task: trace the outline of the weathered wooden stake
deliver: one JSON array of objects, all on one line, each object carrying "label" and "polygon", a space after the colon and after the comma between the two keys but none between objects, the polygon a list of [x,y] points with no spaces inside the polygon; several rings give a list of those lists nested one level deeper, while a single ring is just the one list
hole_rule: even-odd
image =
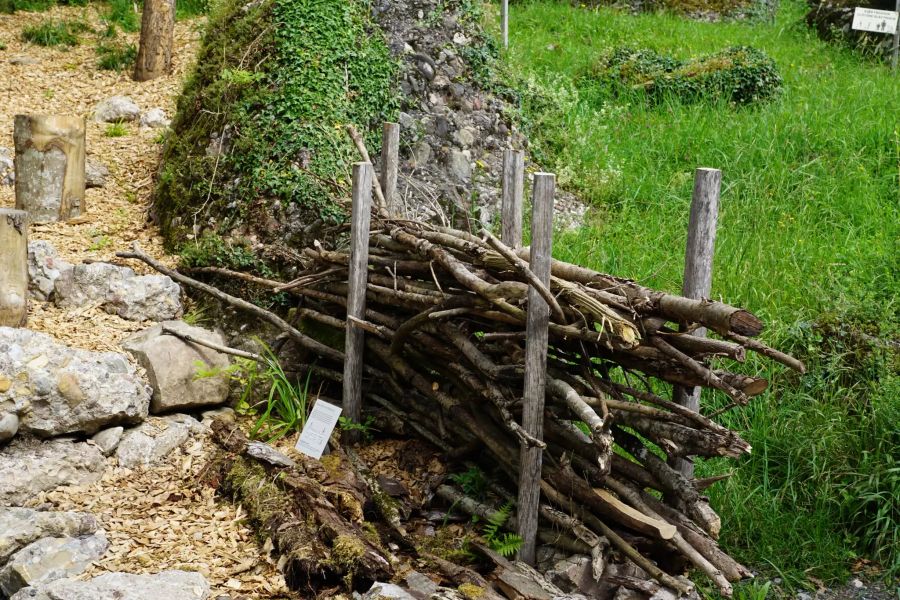
[{"label": "weathered wooden stake", "polygon": [[[708,298],[711,291],[713,258],[717,224],[719,199],[722,174],[720,170],[700,167],[696,172],[692,199],[685,259],[683,286],[683,296],[695,299]],[[675,402],[699,412],[701,387],[687,388],[676,387],[674,391]],[[689,479],[693,477],[693,464],[692,460],[679,458],[673,461],[676,468]],[[706,328],[695,329],[693,335],[706,338]]]},{"label": "weathered wooden stake", "polygon": [[508,0],[501,0],[501,27],[503,48],[508,48],[508,41],[509,11]]},{"label": "weathered wooden stake", "polygon": [[[549,307],[538,291],[530,286],[528,292],[528,307],[526,327],[526,347],[522,426],[528,433],[538,439],[542,439],[545,391],[549,317]],[[542,449],[523,445],[521,448],[517,513],[518,532],[523,541],[517,559],[533,565],[536,557],[536,542],[539,514]],[[530,258],[530,268],[544,285],[549,287],[552,248],[553,206],[555,190],[555,175],[548,173],[535,173],[533,186],[532,239]]]},{"label": "weathered wooden stake", "polygon": [[506,245],[512,248],[522,247],[522,225],[524,178],[524,152],[508,149],[504,151],[503,160],[501,213],[501,241]]},{"label": "weathered wooden stake", "polygon": [[16,115],[14,119],[15,169],[16,208],[28,212],[30,223],[43,223],[68,220],[81,215],[85,194],[85,122],[83,117],[39,115]]},{"label": "weathered wooden stake", "polygon": [[175,15],[176,9],[175,0],[144,0],[138,53],[136,58],[133,79],[140,82],[150,80],[171,73],[174,36]]},{"label": "weathered wooden stake", "polygon": [[399,214],[396,196],[399,161],[399,143],[400,127],[399,123],[385,122],[383,126],[382,138],[381,175],[380,181],[388,215],[394,215]]},{"label": "weathered wooden stake", "polygon": [[[364,330],[353,324],[353,319],[365,319],[368,256],[372,193],[372,184],[374,172],[373,166],[366,161],[353,164],[352,185],[351,243],[348,281],[347,310],[347,320],[345,332],[345,355],[342,396],[343,416],[355,423],[360,422],[362,406],[362,385],[364,338]],[[346,442],[356,441],[359,431],[344,431],[343,437]]]},{"label": "weathered wooden stake", "polygon": [[27,236],[28,216],[25,211],[0,208],[0,326],[15,327],[24,326],[27,318],[27,294],[28,282],[27,257]]}]

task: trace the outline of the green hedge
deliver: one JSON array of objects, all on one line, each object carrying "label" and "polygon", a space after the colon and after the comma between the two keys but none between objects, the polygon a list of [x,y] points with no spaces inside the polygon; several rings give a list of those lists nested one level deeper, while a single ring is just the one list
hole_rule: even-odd
[{"label": "green hedge", "polygon": [[738,104],[746,104],[771,99],[779,93],[783,83],[773,60],[761,51],[751,47],[739,46],[729,48],[716,54],[685,61],[678,60],[648,49],[618,48],[595,64],[591,70],[580,78],[581,87],[594,88],[606,94],[643,94],[655,101],[675,97],[687,103],[707,99],[716,100],[721,99]]}]

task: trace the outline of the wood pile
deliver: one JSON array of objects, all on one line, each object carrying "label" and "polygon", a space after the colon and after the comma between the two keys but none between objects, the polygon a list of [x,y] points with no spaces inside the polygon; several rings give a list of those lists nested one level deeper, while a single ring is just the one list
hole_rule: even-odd
[{"label": "wood pile", "polygon": [[[619,560],[630,562],[677,596],[691,592],[693,584],[682,575],[690,565],[706,575],[724,596],[731,595],[731,583],[748,576],[750,572],[717,546],[721,522],[702,494],[711,481],[688,479],[670,465],[673,459],[698,456],[737,458],[751,451],[748,442],[713,419],[723,411],[743,405],[768,387],[764,378],[709,366],[712,358],[742,363],[748,350],[802,372],[801,362],[756,340],[764,323],[749,311],[716,301],[694,300],[650,289],[631,281],[554,260],[549,288],[542,285],[528,268],[529,249],[509,249],[485,231],[482,238],[464,232],[405,221],[373,218],[370,237],[365,319],[350,324],[365,330],[366,403],[399,416],[411,430],[457,459],[488,465],[504,474],[510,489],[517,484],[520,448],[543,448],[541,527],[593,557],[594,576],[601,579],[612,548]],[[209,267],[193,272],[232,278],[298,298],[298,308],[286,319],[156,263],[138,250],[119,256],[140,259],[182,282],[277,325],[303,352],[315,376],[340,384],[343,352],[327,340],[342,339],[346,314],[348,253],[317,247],[304,249],[295,259],[301,273],[290,283]],[[533,285],[550,307],[546,395],[542,440],[530,435],[520,426],[527,291]],[[671,386],[713,388],[729,399],[721,408],[704,416],[668,400]],[[442,486],[437,495],[471,512],[491,510],[451,486]],[[621,585],[646,592],[647,583],[632,577],[616,577]],[[701,326],[719,337],[696,337],[690,333]]]}]

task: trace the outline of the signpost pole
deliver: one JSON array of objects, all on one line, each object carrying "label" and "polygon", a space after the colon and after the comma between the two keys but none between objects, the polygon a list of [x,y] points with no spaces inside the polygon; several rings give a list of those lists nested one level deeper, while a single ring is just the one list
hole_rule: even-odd
[{"label": "signpost pole", "polygon": [[[900,54],[900,22],[898,22],[893,37],[892,60],[892,70],[896,73],[898,65],[898,54]],[[896,0],[896,12],[900,15],[900,0]]]}]

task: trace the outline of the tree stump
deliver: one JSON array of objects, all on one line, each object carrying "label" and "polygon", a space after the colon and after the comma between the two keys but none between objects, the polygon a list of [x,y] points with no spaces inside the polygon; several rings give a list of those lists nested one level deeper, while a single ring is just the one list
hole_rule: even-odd
[{"label": "tree stump", "polygon": [[145,0],[143,10],[139,46],[133,77],[134,81],[147,81],[170,73],[172,64],[172,53],[174,36],[175,14],[175,0]]},{"label": "tree stump", "polygon": [[14,123],[16,208],[28,212],[30,223],[44,223],[70,219],[78,216],[82,213],[85,194],[85,122],[83,117],[38,115],[16,115]]},{"label": "tree stump", "polygon": [[12,209],[0,209],[0,326],[19,327],[24,326],[27,315],[27,294],[28,282],[27,259],[27,233],[28,215],[24,211]]}]

